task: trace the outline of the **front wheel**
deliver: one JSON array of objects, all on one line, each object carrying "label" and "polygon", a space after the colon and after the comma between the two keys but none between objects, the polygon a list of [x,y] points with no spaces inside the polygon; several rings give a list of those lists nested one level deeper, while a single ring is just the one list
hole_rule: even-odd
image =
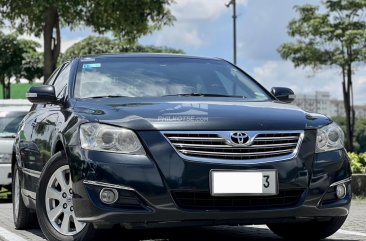
[{"label": "front wheel", "polygon": [[92,224],[84,223],[78,221],[74,213],[72,198],[73,193],[72,188],[72,183],[69,165],[64,154],[59,152],[52,156],[46,165],[40,179],[39,187],[37,193],[37,197],[36,208],[38,220],[42,231],[49,241],[67,241],[71,240],[86,241],[93,240],[95,232]]},{"label": "front wheel", "polygon": [[324,239],[332,235],[339,230],[345,221],[348,216],[342,216],[338,217],[334,217],[327,221],[311,221],[303,223],[289,223],[269,224],[267,225],[271,231],[281,237],[286,239],[305,240],[319,240]]}]

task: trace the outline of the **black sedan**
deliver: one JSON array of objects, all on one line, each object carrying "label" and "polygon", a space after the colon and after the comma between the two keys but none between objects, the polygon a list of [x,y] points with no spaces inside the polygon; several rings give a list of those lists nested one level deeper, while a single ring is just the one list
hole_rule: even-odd
[{"label": "black sedan", "polygon": [[348,215],[352,195],[350,182],[351,174],[349,160],[343,146],[344,135],[339,126],[326,116],[306,112],[289,104],[296,97],[290,89],[278,87],[269,92],[239,68],[224,60],[180,55],[128,54],[124,55],[105,55],[77,58],[63,64],[43,86],[32,87],[26,95],[34,105],[20,124],[13,154],[13,206],[15,228],[22,229],[30,228],[36,217],[45,236],[50,240],[93,240],[98,229],[105,229],[120,225],[126,228],[140,228],[227,225],[265,224],[275,233],[285,238],[308,239],[321,239],[330,236],[340,228]]}]

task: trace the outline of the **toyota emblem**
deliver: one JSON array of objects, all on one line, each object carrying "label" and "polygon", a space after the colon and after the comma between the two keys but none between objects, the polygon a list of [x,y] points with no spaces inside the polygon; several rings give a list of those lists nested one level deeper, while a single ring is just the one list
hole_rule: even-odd
[{"label": "toyota emblem", "polygon": [[244,132],[232,132],[230,138],[231,138],[231,142],[235,144],[240,144],[238,145],[246,144],[249,140],[249,136]]}]

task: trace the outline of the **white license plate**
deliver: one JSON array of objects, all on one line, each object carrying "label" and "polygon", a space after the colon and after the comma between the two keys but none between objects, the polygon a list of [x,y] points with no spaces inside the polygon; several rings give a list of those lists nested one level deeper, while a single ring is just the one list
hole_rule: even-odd
[{"label": "white license plate", "polygon": [[210,183],[211,195],[216,196],[223,196],[246,195],[274,195],[278,194],[278,185],[277,170],[246,171],[229,170],[212,170],[210,173]]}]

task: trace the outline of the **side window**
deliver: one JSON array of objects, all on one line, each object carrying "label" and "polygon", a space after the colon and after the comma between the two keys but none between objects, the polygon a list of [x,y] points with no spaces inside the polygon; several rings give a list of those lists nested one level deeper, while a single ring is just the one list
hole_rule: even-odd
[{"label": "side window", "polygon": [[55,88],[55,93],[57,98],[63,98],[65,95],[65,93],[69,78],[71,66],[69,63],[61,72],[57,77],[55,83],[53,84]]},{"label": "side window", "polygon": [[57,77],[60,70],[62,66],[61,66],[55,70],[45,83],[47,85],[51,85],[53,84],[56,77]]}]

